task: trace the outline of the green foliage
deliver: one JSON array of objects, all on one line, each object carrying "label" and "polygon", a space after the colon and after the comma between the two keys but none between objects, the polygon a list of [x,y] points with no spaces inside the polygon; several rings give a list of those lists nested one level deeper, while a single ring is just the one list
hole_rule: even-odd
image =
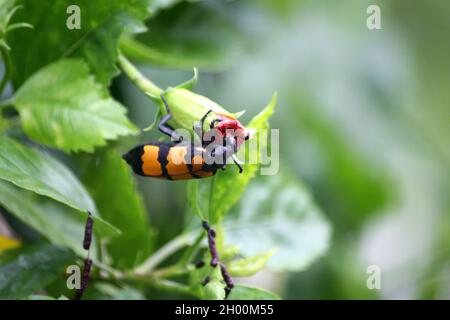
[{"label": "green foliage", "polygon": [[[11,182],[20,187],[37,193],[46,196],[80,210],[79,212],[85,216],[87,210],[96,213],[95,205],[88,193],[75,176],[69,171],[67,167],[49,155],[32,148],[28,147],[5,136],[0,136],[0,178]],[[117,229],[97,216],[95,218],[99,225],[97,232],[106,236],[117,234]]]},{"label": "green foliage", "polygon": [[[238,27],[229,11],[230,6],[222,2],[212,4],[205,1],[201,1],[194,3],[188,3],[182,2],[172,8],[161,11],[154,19],[150,19],[147,24],[148,31],[137,35],[135,38],[128,37],[122,40],[120,47],[125,54],[138,61],[165,66],[190,69],[195,66],[205,70],[213,70],[222,69],[235,59],[241,49],[243,37],[242,30]],[[157,0],[152,7],[157,7]]]},{"label": "green foliage", "polygon": [[12,18],[17,11],[21,9],[21,5],[14,6],[15,0],[4,0],[0,9],[0,48],[10,50],[10,47],[7,42],[7,37],[8,33],[14,30],[24,28],[33,28],[29,23],[21,22],[11,23]]},{"label": "green foliage", "polygon": [[[108,85],[112,77],[118,73],[115,63],[117,56],[117,47],[118,41],[125,28],[130,32],[142,28],[142,21],[147,15],[147,10],[150,0],[134,0],[120,1],[98,0],[94,1],[88,0],[52,0],[43,4],[39,1],[29,0],[16,1],[18,5],[23,5],[24,9],[14,17],[19,21],[26,21],[34,26],[34,30],[17,30],[9,40],[12,49],[12,59],[15,71],[14,78],[14,83],[17,88],[32,74],[44,66],[61,58],[73,57],[82,58],[89,66],[91,73],[95,75],[97,81],[104,85]],[[65,25],[68,17],[67,8],[71,5],[78,5],[81,9],[81,29],[68,30]]]},{"label": "green foliage", "polygon": [[271,292],[262,289],[241,285],[237,285],[230,294],[228,298],[230,300],[279,300],[280,298],[279,296]]},{"label": "green foliage", "polygon": [[114,151],[107,151],[89,159],[89,162],[84,172],[83,177],[84,182],[97,205],[99,210],[103,217],[121,230],[122,234],[118,237],[111,240],[108,245],[108,250],[113,260],[113,265],[121,269],[126,269],[131,268],[140,263],[149,255],[153,247],[153,234],[149,226],[145,208],[141,197],[137,192],[128,167],[124,161]]},{"label": "green foliage", "polygon": [[227,264],[228,270],[232,276],[241,277],[247,277],[251,276],[255,274],[266,266],[266,264],[276,251],[275,249],[272,249],[257,255],[247,258],[240,259],[234,260]]},{"label": "green foliage", "polygon": [[121,288],[117,288],[116,286],[106,283],[98,283],[95,287],[98,291],[106,295],[108,299],[119,300],[144,300],[145,298],[139,290],[134,289],[131,287],[125,286]]},{"label": "green foliage", "polygon": [[5,299],[12,299],[24,297],[35,292],[36,290],[45,286],[61,275],[59,274],[64,271],[64,266],[69,262],[73,261],[74,257],[70,250],[60,247],[46,245],[37,248],[31,253],[20,254],[15,262],[8,263],[0,266],[0,298]]},{"label": "green foliage", "polygon": [[103,88],[90,76],[87,65],[81,60],[69,60],[64,59],[45,67],[30,77],[15,94],[14,103],[21,117],[24,130],[30,137],[38,142],[67,151],[75,151],[82,150],[92,152],[94,147],[106,144],[106,139],[115,139],[119,136],[136,133],[136,129],[125,116],[125,109],[118,103],[106,95]]},{"label": "green foliage", "polygon": [[[32,193],[19,189],[8,183],[0,181],[0,204],[12,214],[47,238],[50,242],[56,245],[65,246],[71,249],[82,257],[85,253],[80,244],[83,240],[85,217],[81,215],[75,210],[59,205],[55,202],[45,201],[42,197],[38,197]],[[92,256],[96,257],[95,238],[94,240]]]},{"label": "green foliage", "polygon": [[91,198],[75,176],[61,163],[49,155],[30,147],[24,145],[5,136],[0,137],[0,177],[13,183],[21,187],[52,198],[80,210],[84,211],[88,210],[95,211],[94,203]]},{"label": "green foliage", "polygon": [[8,128],[9,127],[9,123],[0,113],[0,132],[2,132]]},{"label": "green foliage", "polygon": [[[208,264],[203,267],[195,270],[191,273],[190,280],[190,284],[193,291],[194,295],[201,299],[216,300],[221,300],[225,298],[225,290],[224,292],[225,285],[221,282],[222,278],[219,267],[213,268]],[[201,284],[208,275],[210,279],[206,285]]]},{"label": "green foliage", "polygon": [[277,249],[273,256],[268,262],[267,267],[277,271],[297,271],[305,269],[309,264],[323,254],[329,246],[331,229],[329,224],[315,204],[306,189],[298,183],[282,176],[269,176],[255,179],[250,185],[244,196],[245,201],[241,202],[237,212],[224,223],[225,237],[230,243],[238,245],[243,253],[249,256],[261,253],[270,249]]}]

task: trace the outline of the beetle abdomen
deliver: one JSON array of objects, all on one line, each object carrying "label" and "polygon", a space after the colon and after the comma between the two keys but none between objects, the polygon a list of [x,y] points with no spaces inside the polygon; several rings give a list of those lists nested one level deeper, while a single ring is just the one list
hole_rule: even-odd
[{"label": "beetle abdomen", "polygon": [[134,148],[122,156],[132,168],[135,173],[139,175],[165,179],[174,180],[179,180],[208,177],[214,175],[216,170],[210,166],[206,165],[202,156],[204,149],[192,145],[180,144],[175,144],[168,142],[157,142],[140,145]]}]

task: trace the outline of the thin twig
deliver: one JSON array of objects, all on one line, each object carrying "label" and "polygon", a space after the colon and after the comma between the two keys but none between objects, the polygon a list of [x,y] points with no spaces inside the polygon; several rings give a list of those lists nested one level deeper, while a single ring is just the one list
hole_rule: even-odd
[{"label": "thin twig", "polygon": [[123,54],[119,52],[118,59],[119,66],[132,82],[142,91],[148,94],[158,100],[160,96],[164,91],[147,78],[127,59]]},{"label": "thin twig", "polygon": [[195,293],[192,291],[190,286],[179,283],[174,281],[163,279],[156,279],[152,277],[142,276],[144,275],[129,274],[131,275],[124,276],[121,280],[136,282],[137,281],[140,283],[145,283],[158,289],[164,291],[180,294],[195,296]]},{"label": "thin twig", "polygon": [[188,248],[184,253],[179,262],[180,267],[181,266],[188,266],[191,261],[195,258],[195,256],[204,237],[204,233],[202,229],[193,244],[190,246]]},{"label": "thin twig", "polygon": [[191,234],[183,234],[173,239],[162,247],[145,261],[134,269],[134,273],[139,274],[144,274],[148,273],[154,269],[158,265],[168,257],[183,247],[189,245],[190,241],[192,237]]}]

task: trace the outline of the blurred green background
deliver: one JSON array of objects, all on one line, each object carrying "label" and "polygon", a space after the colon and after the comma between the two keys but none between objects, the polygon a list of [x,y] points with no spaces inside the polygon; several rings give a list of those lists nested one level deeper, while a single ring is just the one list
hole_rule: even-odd
[{"label": "blurred green background", "polygon": [[[196,90],[233,111],[246,110],[244,123],[269,100],[273,91],[278,91],[279,102],[270,126],[280,129],[281,168],[293,173],[310,188],[317,202],[334,225],[333,238],[328,253],[304,272],[281,274],[264,271],[247,281],[280,293],[285,298],[353,299],[380,298],[450,298],[450,203],[449,199],[450,137],[450,41],[450,3],[445,1],[371,1],[351,0],[339,1],[256,0],[252,1],[211,1],[180,3],[163,11],[148,23],[149,32],[136,38],[153,50],[138,50],[131,45],[126,52],[138,61],[142,71],[162,87],[169,86],[189,78],[192,64],[200,68],[200,80]],[[162,244],[179,233],[184,224],[185,199],[184,184],[139,179],[151,220]],[[114,95],[130,108],[131,120],[143,129],[150,123],[156,109],[123,75],[113,83]],[[381,7],[382,30],[368,30],[366,9],[372,3]],[[378,265],[382,271],[381,290],[368,290],[366,284],[368,265]],[[142,142],[159,137],[157,131],[142,135]],[[155,62],[178,66],[174,68],[154,67]],[[173,201],[166,201],[169,193],[174,196]]]}]

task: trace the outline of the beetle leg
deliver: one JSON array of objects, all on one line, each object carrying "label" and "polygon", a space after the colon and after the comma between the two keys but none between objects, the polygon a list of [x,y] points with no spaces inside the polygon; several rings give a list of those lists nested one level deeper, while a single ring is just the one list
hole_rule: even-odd
[{"label": "beetle leg", "polygon": [[213,112],[212,110],[208,110],[205,114],[201,119],[200,121],[201,129],[201,135],[200,137],[203,142],[203,138],[204,132],[203,130],[204,126],[204,122],[209,114]]},{"label": "beetle leg", "polygon": [[238,160],[235,155],[234,153],[232,156],[233,162],[237,165],[239,169],[239,173],[242,173],[243,171],[242,165],[243,163]]},{"label": "beetle leg", "polygon": [[173,117],[169,106],[166,100],[163,95],[164,94],[161,94],[161,98],[165,106],[167,113],[167,115],[163,116],[160,121],[158,127],[161,132],[167,135],[172,138],[172,140],[179,142],[183,141],[182,140],[182,137],[178,136],[172,127],[165,123],[167,123]]},{"label": "beetle leg", "polygon": [[210,110],[209,109],[201,119],[200,122],[202,126],[203,129],[204,123],[204,122],[209,114],[213,112],[211,109]]},{"label": "beetle leg", "polygon": [[215,124],[223,121],[220,119],[215,119],[211,121],[210,124],[210,129],[213,129]]},{"label": "beetle leg", "polygon": [[203,138],[204,134],[204,130],[203,129],[205,120],[210,113],[214,111],[210,110],[208,110],[205,114],[200,120],[200,121],[195,124],[193,128],[194,130],[194,131],[200,139],[203,147],[205,147],[206,144]]}]

